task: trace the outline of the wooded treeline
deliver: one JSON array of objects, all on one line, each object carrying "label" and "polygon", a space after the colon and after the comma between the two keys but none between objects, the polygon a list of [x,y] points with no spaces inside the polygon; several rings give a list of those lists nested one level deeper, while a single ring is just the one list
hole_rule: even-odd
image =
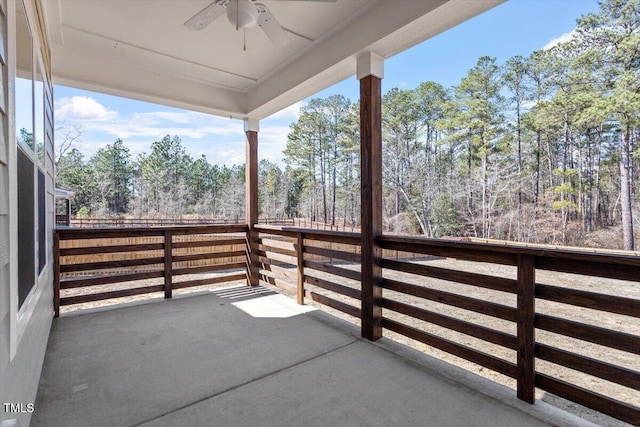
[{"label": "wooded treeline", "polygon": [[[600,12],[580,18],[570,41],[525,57],[515,56],[500,65],[495,58],[481,57],[456,87],[447,88],[435,82],[425,82],[413,89],[391,89],[383,97],[384,221],[388,232],[444,236],[470,236],[530,242],[634,249],[634,230],[640,229],[640,0],[607,0],[600,3]],[[194,214],[242,219],[244,215],[244,166],[221,167],[209,164],[206,158],[191,159],[178,137],[166,137],[152,144],[151,152],[133,160],[120,139],[85,162],[77,150],[71,149],[59,156],[58,185],[78,192],[72,203],[73,212],[97,215],[127,213],[139,216]],[[260,199],[262,216],[303,217],[332,224],[359,226],[359,107],[341,95],[311,100],[303,107],[298,120],[292,124],[281,166],[263,160],[260,164]]]},{"label": "wooded treeline", "polygon": [[[428,236],[461,235],[530,242],[634,248],[634,228],[640,224],[638,199],[640,162],[640,0],[608,0],[600,3],[600,12],[580,18],[571,40],[547,50],[534,51],[528,58],[517,56],[500,65],[495,58],[481,57],[457,86],[448,89],[435,82],[426,82],[411,90],[391,89],[383,97],[384,226],[391,232],[424,234]],[[330,223],[358,221],[359,184],[357,107],[339,95],[313,100],[304,107],[298,121],[293,124],[285,155],[285,164],[306,171],[301,215]]]},{"label": "wooded treeline", "polygon": [[119,139],[99,150],[86,162],[78,149],[71,147],[59,157],[57,169],[57,186],[77,192],[71,200],[71,215],[102,217],[117,215],[132,215],[136,217],[153,217],[178,218],[185,215],[235,219],[240,222],[244,221],[244,165],[225,166],[211,165],[204,156],[195,160],[187,154],[180,137],[168,135],[152,144],[150,153],[144,153],[133,160],[123,141]]}]

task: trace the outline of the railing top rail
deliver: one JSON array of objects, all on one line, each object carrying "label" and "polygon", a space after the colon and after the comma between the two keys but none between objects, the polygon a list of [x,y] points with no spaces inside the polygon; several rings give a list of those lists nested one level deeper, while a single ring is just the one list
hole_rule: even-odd
[{"label": "railing top rail", "polygon": [[73,239],[94,238],[95,236],[106,237],[154,236],[158,236],[163,235],[165,231],[170,231],[174,234],[178,235],[185,234],[242,233],[247,231],[247,224],[230,224],[228,225],[187,225],[165,226],[124,227],[99,227],[101,228],[59,227],[55,228],[55,232],[59,235],[60,239]]},{"label": "railing top rail", "polygon": [[455,240],[418,237],[382,235],[376,238],[377,243],[386,248],[402,250],[420,252],[419,248],[444,249],[451,249],[469,253],[486,254],[496,254],[511,255],[505,258],[505,264],[515,265],[517,255],[524,255],[542,258],[552,261],[578,261],[585,263],[626,265],[640,268],[640,256],[615,253],[610,254],[601,252],[596,253],[571,249],[555,249],[522,247],[511,245],[504,245],[488,243],[468,242]]},{"label": "railing top rail", "polygon": [[306,238],[322,240],[334,240],[341,243],[360,244],[361,242],[361,234],[354,232],[335,231],[327,230],[322,230],[285,226],[276,226],[272,225],[258,224],[255,229],[262,232],[288,236],[296,236],[301,233]]}]

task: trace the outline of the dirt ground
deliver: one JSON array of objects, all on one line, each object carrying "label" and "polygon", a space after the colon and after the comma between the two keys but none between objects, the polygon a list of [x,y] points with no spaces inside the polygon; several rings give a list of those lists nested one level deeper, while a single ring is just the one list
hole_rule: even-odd
[{"label": "dirt ground", "polygon": [[[536,305],[537,312],[638,335],[640,328],[640,319],[561,304],[537,300]],[[640,282],[629,282],[560,273],[537,271],[536,282],[546,284],[627,297],[640,300]],[[620,351],[543,331],[536,330],[536,341],[640,372],[640,356]],[[547,362],[536,360],[536,370],[624,402],[640,407],[640,393],[635,390]],[[384,277],[515,307],[516,301],[515,295],[398,272],[385,270]],[[385,290],[384,297],[413,305],[514,335],[516,327],[514,323],[403,294]],[[514,351],[406,316],[384,309],[384,316],[514,363],[517,357]],[[478,374],[515,390],[515,381],[495,372],[403,336],[384,330],[385,336]],[[516,267],[443,259],[416,261],[423,264],[508,278],[516,278]],[[627,424],[537,389],[537,398],[603,426],[626,426]],[[150,294],[82,304],[61,308],[62,313],[102,306],[150,299]],[[111,290],[158,284],[162,284],[162,278],[144,281],[99,287],[101,292]],[[323,273],[309,270],[308,274],[359,289],[359,283]],[[241,280],[214,286],[205,286],[174,291],[176,295],[245,283]],[[317,292],[359,307],[359,301],[310,286],[306,287]],[[359,324],[359,320],[308,300],[307,304],[315,306],[353,323]],[[84,293],[83,288],[61,291],[61,297]],[[341,267],[357,270],[360,266],[341,263]],[[162,299],[161,293],[154,293],[152,298]],[[179,280],[189,280],[196,277],[184,276]]]}]

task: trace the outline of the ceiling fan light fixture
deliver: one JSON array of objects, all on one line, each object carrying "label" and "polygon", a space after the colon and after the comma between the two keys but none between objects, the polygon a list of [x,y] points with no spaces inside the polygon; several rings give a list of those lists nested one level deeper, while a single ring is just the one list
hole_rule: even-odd
[{"label": "ceiling fan light fixture", "polygon": [[230,23],[239,29],[244,29],[252,27],[257,23],[258,14],[258,10],[251,0],[230,0],[226,7],[226,11],[227,17]]}]

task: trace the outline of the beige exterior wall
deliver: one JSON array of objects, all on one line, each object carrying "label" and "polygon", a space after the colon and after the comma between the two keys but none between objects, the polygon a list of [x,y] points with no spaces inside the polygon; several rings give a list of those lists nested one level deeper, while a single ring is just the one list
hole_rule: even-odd
[{"label": "beige exterior wall", "polygon": [[25,5],[32,32],[36,54],[36,64],[40,62],[44,71],[44,112],[44,157],[41,165],[45,174],[46,226],[46,266],[37,277],[36,284],[22,307],[18,309],[17,201],[17,190],[15,110],[16,44],[16,6],[20,0],[0,0],[0,251],[0,423],[5,420],[17,419],[22,426],[30,425],[31,413],[5,413],[3,403],[35,403],[37,390],[53,315],[53,227],[55,223],[53,113],[53,90],[50,81],[50,60],[39,17],[39,0],[26,0]]}]

